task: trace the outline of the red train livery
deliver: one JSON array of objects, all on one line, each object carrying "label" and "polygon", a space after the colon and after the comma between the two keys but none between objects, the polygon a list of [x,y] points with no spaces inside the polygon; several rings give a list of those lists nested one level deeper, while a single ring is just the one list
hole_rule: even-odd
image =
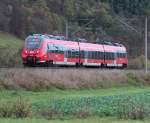
[{"label": "red train livery", "polygon": [[65,38],[61,36],[43,35],[39,34],[36,34],[29,36],[26,38],[24,47],[22,51],[22,56],[23,64],[25,65],[32,66],[38,64],[45,64],[49,66],[62,65],[70,66],[68,65],[75,66],[86,66],[107,67],[118,67],[123,68],[127,67],[128,60],[127,57],[127,53],[126,49],[123,45],[116,43],[113,44],[111,43],[106,42],[102,44],[97,44],[73,41],[69,41],[65,40]]}]

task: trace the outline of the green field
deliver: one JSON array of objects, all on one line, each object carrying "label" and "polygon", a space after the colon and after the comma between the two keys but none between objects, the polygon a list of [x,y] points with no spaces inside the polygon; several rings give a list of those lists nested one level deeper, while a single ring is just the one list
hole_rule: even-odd
[{"label": "green field", "polygon": [[22,98],[25,100],[27,100],[33,103],[39,102],[41,101],[46,102],[50,100],[51,99],[68,99],[73,98],[90,97],[99,97],[106,96],[123,95],[127,95],[139,93],[150,92],[150,87],[143,86],[145,87],[122,87],[118,88],[100,89],[93,89],[75,90],[60,90],[56,89],[48,91],[39,92],[25,91],[18,90],[14,91],[1,91],[0,96],[0,101],[12,101],[17,99],[21,97]]},{"label": "green field", "polygon": [[137,121],[133,120],[120,120],[116,118],[111,118],[113,117],[108,118],[92,117],[88,117],[90,118],[82,119],[78,119],[62,120],[53,120],[37,119],[17,119],[19,120],[11,119],[0,119],[0,123],[149,123],[150,121],[148,120],[143,120],[145,121],[141,120],[135,120]]},{"label": "green field", "polygon": [[[119,111],[122,107],[122,103],[126,104],[127,111],[131,109],[129,108],[133,108],[132,105],[133,104],[137,106],[139,105],[140,106],[144,104],[144,107],[141,107],[145,110],[150,111],[150,104],[149,106],[150,98],[150,87],[122,87],[118,88],[101,89],[77,90],[58,90],[56,89],[44,92],[19,91],[1,91],[0,96],[0,103],[14,102],[19,99],[23,100],[26,102],[30,102],[32,106],[32,116],[31,118],[23,119],[7,119],[9,118],[4,119],[4,118],[0,119],[0,122],[6,123],[11,122],[11,123],[15,122],[20,123],[33,122],[33,123],[37,122],[46,123],[60,123],[58,122],[67,123],[74,123],[76,122],[81,123],[79,122],[85,123],[83,122],[90,123],[94,122],[96,123],[100,122],[105,123],[120,123],[118,122],[125,123],[139,123],[143,122],[138,120],[134,121],[130,120],[120,120],[116,117],[117,115],[118,109]],[[46,116],[40,116],[39,112],[44,111],[49,111],[49,109],[54,109],[59,112],[63,113],[63,116],[60,117],[60,115],[56,113],[56,116],[52,117],[50,117],[50,120],[45,120],[49,117],[46,113]],[[76,111],[76,113],[80,113],[80,111],[88,111],[88,114],[89,113],[87,117],[78,117],[78,114],[74,114]],[[149,122],[148,118],[146,122],[146,119],[144,122],[147,123]]]}]

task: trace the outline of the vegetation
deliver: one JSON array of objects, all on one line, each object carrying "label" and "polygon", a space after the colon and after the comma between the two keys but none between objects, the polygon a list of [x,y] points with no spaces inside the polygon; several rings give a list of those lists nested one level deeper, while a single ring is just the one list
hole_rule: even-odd
[{"label": "vegetation", "polygon": [[[133,57],[141,55],[144,53],[143,32],[144,23],[143,16],[149,16],[150,4],[149,0],[125,0],[123,1],[113,0],[58,0],[60,1],[53,0],[0,0],[0,17],[1,18],[0,25],[0,30],[5,32],[9,32],[15,35],[24,39],[28,35],[34,33],[44,33],[60,35],[65,35],[65,24],[67,20],[70,26],[69,31],[69,36],[74,37],[79,36],[87,39],[91,42],[94,41],[101,42],[104,40],[113,40],[115,42],[120,42],[127,46],[129,52],[129,56]],[[91,21],[93,19],[95,20],[92,22],[85,28],[85,25]],[[98,40],[98,36],[102,40]],[[136,29],[131,29],[130,26],[134,28]],[[128,24],[129,26],[125,26]]]},{"label": "vegetation", "polygon": [[[114,116],[118,118],[125,119],[143,119],[147,118],[150,109],[149,108],[149,102],[150,98],[149,94],[149,88],[147,87],[127,87],[123,88],[112,88],[104,90],[105,89],[87,90],[73,91],[75,90],[67,91],[54,90],[45,92],[37,92],[15,91],[1,91],[0,100],[0,115],[1,117],[10,118],[16,118],[29,117],[35,118],[35,117],[47,119],[51,120],[54,119],[65,119],[80,118],[84,118],[96,116],[97,117]],[[122,93],[119,92],[122,90]]]},{"label": "vegetation", "polygon": [[36,69],[26,68],[28,69],[1,69],[0,72],[0,88],[3,89],[9,89],[9,90],[13,89],[20,90],[18,89],[23,89],[33,91],[39,91],[52,89],[54,88],[63,90],[70,89],[82,89],[89,88],[87,89],[96,88],[103,88],[116,87],[132,85],[135,86],[149,85],[150,76],[149,73],[145,75],[142,71],[137,72],[133,71],[134,72],[129,72],[118,70],[104,70],[96,69],[94,70],[79,69]]},{"label": "vegetation", "polygon": [[26,102],[21,100],[20,98],[18,101],[11,103],[13,102],[4,102],[6,103],[2,102],[0,104],[0,118],[24,118],[32,116],[31,115],[31,111],[32,113],[31,109],[31,105]]},{"label": "vegetation", "polygon": [[[34,33],[45,33],[57,35],[65,35],[65,29],[66,21],[70,22],[69,23],[69,37],[79,37],[86,38],[90,42],[98,42],[109,41],[123,43],[127,47],[129,59],[129,64],[130,68],[143,68],[144,62],[143,63],[144,46],[143,37],[144,23],[144,19],[143,15],[149,16],[150,4],[149,0],[132,0],[134,1],[126,0],[122,1],[114,0],[61,0],[58,1],[54,0],[1,0],[0,3],[0,30],[3,32],[0,32],[0,66],[5,67],[14,67],[22,65],[20,55],[22,44],[20,39],[24,40],[27,35]],[[94,20],[89,25],[85,27],[85,25],[91,21],[93,18]],[[150,34],[148,29],[148,36]],[[130,28],[131,25],[134,29]],[[13,37],[10,33],[14,35]],[[14,47],[14,49],[11,48]]]},{"label": "vegetation", "polygon": [[[91,70],[84,72],[84,69],[65,70],[53,69],[55,70],[43,69],[39,70],[33,69],[17,69],[17,71],[14,69],[1,69],[0,72],[1,77],[0,84],[1,93],[0,94],[0,118],[21,118],[28,117],[51,120],[58,119],[86,118],[91,117],[115,117],[120,119],[124,119],[141,120],[145,119],[149,116],[150,108],[149,102],[150,98],[149,87],[144,86],[149,84],[149,74],[146,75],[141,72],[129,72],[112,70],[110,71],[96,71]],[[90,74],[92,78],[87,78]]]},{"label": "vegetation", "polygon": [[21,61],[21,57],[20,57],[22,45],[23,45],[23,41],[22,41],[18,38],[15,36],[8,33],[0,32],[0,67],[8,67],[21,66],[22,62]]},{"label": "vegetation", "polygon": [[[99,69],[92,71],[89,69],[70,69],[66,70],[52,69],[23,69],[4,69],[0,68],[0,122],[16,122],[20,123],[25,122],[61,122],[67,123],[82,122],[103,122],[112,123],[120,122],[124,123],[129,122],[141,122],[141,120],[146,120],[145,122],[149,122],[148,116],[150,115],[150,86],[150,74],[144,74],[143,71],[135,71],[99,70]],[[21,66],[21,61],[20,54],[23,43],[22,41],[28,35],[34,33],[45,33],[57,35],[65,35],[65,24],[68,20],[69,26],[69,37],[82,37],[88,39],[89,42],[96,42],[98,43],[111,40],[122,43],[126,46],[129,53],[129,64],[130,68],[143,68],[144,64],[144,48],[143,37],[144,17],[149,16],[150,4],[150,0],[123,0],[125,1],[117,0],[12,0],[0,0],[0,7],[0,67],[8,67]],[[149,29],[148,31],[148,36],[150,36]],[[26,119],[17,119],[19,118],[28,118]]]},{"label": "vegetation", "polygon": [[135,121],[133,120],[120,120],[116,118],[110,118],[112,117],[108,118],[92,117],[88,117],[90,118],[82,119],[75,118],[68,120],[61,120],[59,119],[53,120],[37,119],[16,119],[18,120],[14,119],[0,119],[0,122],[5,123],[11,123],[9,122],[14,123],[30,123],[28,122],[34,123],[38,123],[36,122],[41,123],[94,123],[92,122],[97,123],[144,123],[142,122],[147,123],[149,123],[149,120],[144,120],[146,121],[140,120]]}]

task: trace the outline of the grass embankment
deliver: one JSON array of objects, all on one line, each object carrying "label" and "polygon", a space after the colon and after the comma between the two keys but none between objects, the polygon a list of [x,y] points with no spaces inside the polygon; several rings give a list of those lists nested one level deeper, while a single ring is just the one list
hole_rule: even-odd
[{"label": "grass embankment", "polygon": [[20,52],[23,45],[22,46],[23,42],[24,41],[22,41],[18,38],[8,33],[0,32],[0,67],[9,67],[20,66],[21,64]]},{"label": "grass embankment", "polygon": [[22,43],[22,41],[18,38],[13,35],[12,35],[8,33],[0,32],[0,47],[6,47],[11,49],[12,47],[14,51],[15,50],[19,49]]},{"label": "grass embankment", "polygon": [[139,72],[132,71],[134,72],[129,72],[118,70],[102,70],[98,69],[94,70],[82,69],[35,69],[1,69],[0,72],[0,88],[2,89],[17,90],[24,89],[22,90],[35,91],[44,91],[52,89],[61,89],[59,90],[74,89],[78,90],[81,89],[101,88],[118,87],[127,86],[131,85],[136,86],[150,85],[150,74],[145,75],[143,71]]}]

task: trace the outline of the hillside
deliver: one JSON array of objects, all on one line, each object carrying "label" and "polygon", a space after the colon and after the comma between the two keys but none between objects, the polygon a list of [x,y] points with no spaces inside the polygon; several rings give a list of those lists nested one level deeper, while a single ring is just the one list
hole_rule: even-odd
[{"label": "hillside", "polygon": [[22,40],[15,36],[9,33],[1,32],[0,33],[0,48],[7,47],[10,49],[14,48],[13,49],[13,50],[17,50],[20,49],[21,45],[23,44]]},{"label": "hillside", "polygon": [[11,66],[9,67],[21,65],[21,61],[20,54],[21,48],[23,44],[23,41],[15,36],[8,33],[2,32],[0,32],[0,66],[2,67],[6,67]]},{"label": "hillside", "polygon": [[[86,38],[90,42],[96,41],[99,42],[102,40],[110,40],[114,42],[119,42],[123,44],[127,47],[129,53],[129,57],[134,58],[137,56],[141,56],[144,52],[144,17],[145,15],[149,16],[150,6],[149,8],[150,2],[149,0],[123,0],[125,1],[117,0],[59,0],[0,0],[0,30],[5,32],[9,32],[23,39],[28,35],[34,33],[45,33],[59,35],[65,35],[66,24],[68,21],[69,29],[69,37],[77,37]],[[101,40],[95,40],[99,38]]]}]

